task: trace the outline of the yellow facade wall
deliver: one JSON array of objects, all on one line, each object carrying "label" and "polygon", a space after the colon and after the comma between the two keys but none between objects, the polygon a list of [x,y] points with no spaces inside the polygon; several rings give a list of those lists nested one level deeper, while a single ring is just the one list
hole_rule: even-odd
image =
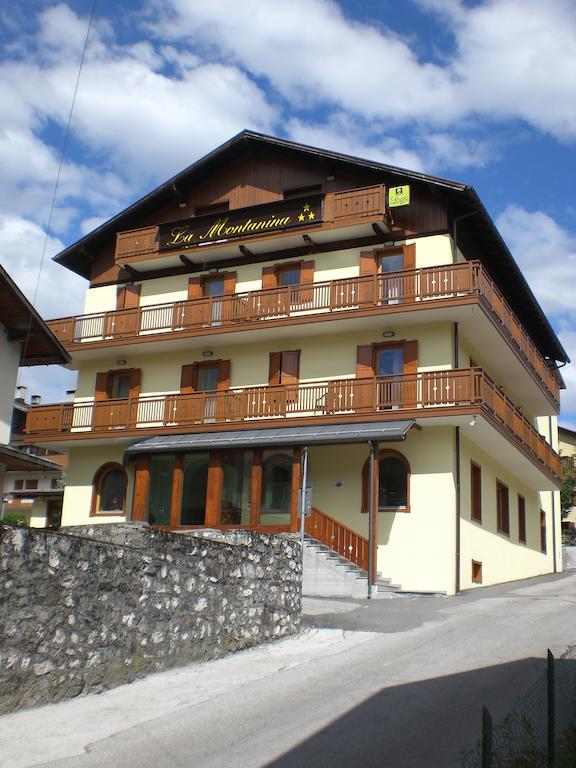
[{"label": "yellow facade wall", "polygon": [[[552,520],[550,492],[540,493],[522,483],[502,466],[496,463],[484,452],[465,438],[461,440],[461,588],[466,589],[480,585],[472,583],[472,559],[482,563],[483,586],[554,572]],[[508,487],[509,502],[510,536],[497,532],[496,489],[497,479]],[[471,521],[471,460],[480,466],[482,486],[482,523]],[[527,544],[519,543],[518,512],[518,494],[525,497]],[[540,552],[540,508],[546,512],[547,521],[547,554]],[[556,558],[560,570],[560,558]],[[555,526],[559,529],[559,518]]]},{"label": "yellow facade wall", "polygon": [[[64,494],[62,517],[62,526],[121,522],[126,519],[124,515],[89,516],[92,497],[93,479],[99,467],[109,462],[123,463],[123,456],[126,445],[108,445],[88,447],[71,448],[69,455],[69,463],[66,475],[66,484]],[[126,468],[128,477],[128,484],[126,498],[127,516],[129,519],[133,490],[133,467],[129,464]]]},{"label": "yellow facade wall", "polygon": [[[424,591],[454,593],[455,509],[455,489],[453,475],[453,429],[446,427],[430,427],[420,431],[410,430],[405,441],[379,445],[381,449],[390,448],[403,454],[411,466],[410,497],[410,513],[378,513],[377,533],[378,549],[377,569],[383,577],[409,591]],[[364,537],[368,537],[368,516],[361,513],[362,469],[369,455],[368,444],[311,447],[309,451],[310,470],[309,475],[313,485],[313,505],[323,512],[337,519]]]},{"label": "yellow facade wall", "polygon": [[[359,276],[360,248],[354,248],[319,254],[311,254],[308,258],[313,259],[315,263],[314,281],[318,282]],[[189,275],[185,274],[142,281],[140,304],[145,306],[186,300]],[[394,245],[416,244],[416,268],[423,268],[452,263],[451,237],[447,235],[435,235],[429,237],[400,241]],[[91,288],[87,291],[84,310],[85,314],[89,314],[115,310],[116,306],[116,285]],[[272,259],[266,263],[241,265],[229,268],[237,273],[236,292],[260,290],[262,286],[262,269],[268,264],[275,264],[276,260]]]},{"label": "yellow facade wall", "polygon": [[[212,360],[231,359],[231,387],[267,385],[269,372],[269,352],[300,349],[300,378],[302,382],[355,376],[357,346],[385,341],[377,330],[367,330],[362,332],[324,336],[301,336],[255,344],[211,346]],[[186,352],[166,352],[161,355],[131,355],[126,358],[126,368],[142,368],[141,396],[180,391],[181,366],[195,362],[206,362],[207,358],[203,357],[202,348],[196,348]],[[419,340],[419,370],[450,368],[452,356],[451,327],[449,323],[431,325],[413,326],[399,330],[391,341]],[[98,371],[118,369],[115,355],[108,358],[85,362],[79,373],[76,395],[77,401],[94,397],[96,375]]]}]

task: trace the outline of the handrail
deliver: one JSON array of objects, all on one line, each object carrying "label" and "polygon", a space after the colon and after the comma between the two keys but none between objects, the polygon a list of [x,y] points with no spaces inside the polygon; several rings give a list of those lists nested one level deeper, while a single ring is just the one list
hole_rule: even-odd
[{"label": "handrail", "polygon": [[272,320],[284,320],[324,314],[335,316],[344,312],[383,308],[409,304],[420,307],[432,301],[479,295],[486,308],[494,317],[504,334],[520,353],[524,362],[535,374],[555,403],[559,404],[559,385],[544,359],[502,296],[478,261],[327,281],[236,293],[215,297],[207,297],[69,317],[47,321],[48,325],[62,343],[75,344],[134,338],[168,332],[175,334],[207,329],[217,332],[224,327],[260,324]]},{"label": "handrail", "polygon": [[308,535],[326,546],[365,571],[368,571],[368,540],[343,524],[312,506],[311,516],[305,519],[305,531]]},{"label": "handrail", "polygon": [[135,428],[159,429],[228,423],[276,424],[281,419],[297,417],[316,421],[328,417],[341,417],[354,419],[376,415],[383,420],[394,418],[402,411],[432,411],[440,407],[478,406],[487,411],[502,424],[506,431],[532,455],[559,477],[562,473],[560,458],[514,404],[480,368],[431,371],[393,376],[339,379],[297,384],[260,386],[184,394],[167,394],[115,400],[75,402],[32,407],[27,414],[26,432],[30,435],[38,435],[92,432],[102,434]]}]

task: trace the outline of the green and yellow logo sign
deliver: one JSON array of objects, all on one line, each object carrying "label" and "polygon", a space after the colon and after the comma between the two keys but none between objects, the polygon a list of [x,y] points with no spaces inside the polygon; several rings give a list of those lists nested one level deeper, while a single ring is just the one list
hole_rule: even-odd
[{"label": "green and yellow logo sign", "polygon": [[396,207],[405,206],[410,204],[410,186],[406,185],[402,186],[389,188],[389,208]]}]

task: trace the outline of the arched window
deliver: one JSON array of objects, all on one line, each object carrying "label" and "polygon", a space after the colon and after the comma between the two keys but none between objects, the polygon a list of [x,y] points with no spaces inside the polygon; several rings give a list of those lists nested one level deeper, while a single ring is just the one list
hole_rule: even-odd
[{"label": "arched window", "polygon": [[[401,453],[391,450],[381,450],[378,457],[378,512],[393,511],[409,512],[410,508],[410,467],[406,459]],[[362,512],[368,513],[370,502],[370,490],[369,486],[370,466],[369,458],[364,465],[362,473]]]},{"label": "arched window", "polygon": [[126,490],[127,480],[125,469],[119,463],[107,463],[100,467],[94,476],[93,485],[93,497],[92,502],[91,515],[108,514],[123,515],[125,511]]}]

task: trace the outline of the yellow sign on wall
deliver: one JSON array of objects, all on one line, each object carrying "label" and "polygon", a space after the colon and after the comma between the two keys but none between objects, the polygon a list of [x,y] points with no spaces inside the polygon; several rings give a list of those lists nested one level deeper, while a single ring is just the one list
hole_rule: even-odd
[{"label": "yellow sign on wall", "polygon": [[396,187],[389,189],[389,208],[410,205],[410,186],[407,185]]}]

